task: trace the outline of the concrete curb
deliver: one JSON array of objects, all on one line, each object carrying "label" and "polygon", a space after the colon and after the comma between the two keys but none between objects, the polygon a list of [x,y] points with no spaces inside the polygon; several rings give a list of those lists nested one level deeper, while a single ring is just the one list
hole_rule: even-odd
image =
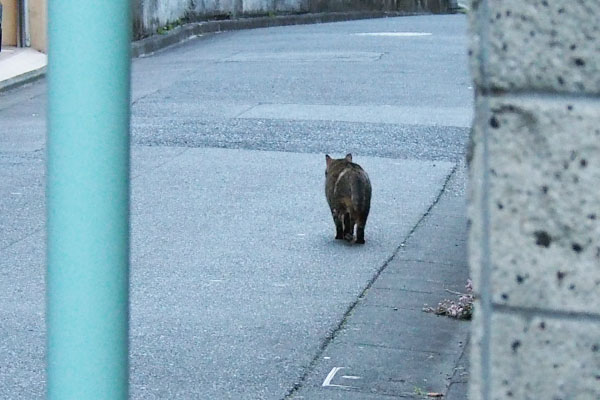
[{"label": "concrete curb", "polygon": [[45,66],[40,68],[39,68],[8,79],[0,82],[0,93],[13,89],[22,85],[36,81],[44,77],[46,73],[47,67]]},{"label": "concrete curb", "polygon": [[298,14],[269,17],[252,17],[229,20],[207,21],[186,24],[175,28],[171,31],[164,35],[154,35],[132,43],[132,57],[147,55],[184,41],[195,36],[209,33],[280,26],[336,22],[364,19],[418,15],[424,15],[424,13],[369,11],[359,11],[357,12],[341,12]]}]

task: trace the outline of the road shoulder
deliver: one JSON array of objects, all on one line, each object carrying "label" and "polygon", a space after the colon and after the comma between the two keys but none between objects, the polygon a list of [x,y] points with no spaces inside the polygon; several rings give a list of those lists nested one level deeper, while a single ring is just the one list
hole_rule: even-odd
[{"label": "road shoulder", "polygon": [[424,304],[434,306],[441,300],[457,297],[446,290],[463,291],[468,275],[466,256],[466,224],[464,190],[464,168],[460,166],[449,180],[437,201],[416,227],[347,316],[338,330],[315,361],[310,373],[290,394],[289,399],[356,399],[428,398],[427,393],[440,393],[447,399],[457,400],[466,398],[467,366],[466,346],[468,341],[469,322],[423,312]]}]

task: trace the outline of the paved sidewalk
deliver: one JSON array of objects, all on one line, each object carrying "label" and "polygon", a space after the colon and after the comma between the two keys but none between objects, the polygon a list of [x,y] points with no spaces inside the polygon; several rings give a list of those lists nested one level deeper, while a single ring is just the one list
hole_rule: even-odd
[{"label": "paved sidewalk", "polygon": [[[463,292],[468,275],[466,252],[466,225],[464,187],[464,169],[459,167],[450,179],[437,201],[409,235],[393,258],[384,266],[381,272],[349,311],[337,331],[332,334],[331,339],[314,360],[312,369],[289,398],[323,400],[361,400],[401,398],[433,398],[434,394],[441,394],[445,400],[465,400],[467,396],[468,362],[467,349],[469,322],[422,312],[424,304],[434,306],[443,299],[456,299],[456,295],[449,293],[446,289]],[[411,371],[408,375],[399,371]]]},{"label": "paved sidewalk", "polygon": [[15,86],[28,82],[44,75],[46,70],[47,60],[47,55],[30,48],[3,47],[0,52],[0,92]]}]

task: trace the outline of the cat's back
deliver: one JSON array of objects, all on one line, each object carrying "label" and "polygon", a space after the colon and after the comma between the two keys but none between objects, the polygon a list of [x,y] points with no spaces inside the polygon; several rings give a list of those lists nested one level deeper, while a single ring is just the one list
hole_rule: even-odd
[{"label": "cat's back", "polygon": [[358,192],[361,192],[370,195],[371,190],[370,181],[368,175],[360,165],[352,162],[344,161],[346,162],[340,162],[330,168],[326,181],[326,189],[328,196],[333,198],[346,197],[350,197]]}]

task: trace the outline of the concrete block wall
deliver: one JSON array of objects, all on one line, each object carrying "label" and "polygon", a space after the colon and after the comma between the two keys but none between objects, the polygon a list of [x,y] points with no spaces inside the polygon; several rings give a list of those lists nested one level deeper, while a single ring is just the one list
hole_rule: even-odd
[{"label": "concrete block wall", "polygon": [[311,12],[336,11],[357,11],[361,10],[382,11],[401,11],[413,13],[423,12],[440,13],[444,13],[453,9],[455,5],[452,0],[309,0],[308,5]]},{"label": "concrete block wall", "polygon": [[139,38],[156,33],[158,28],[182,19],[189,20],[195,20],[243,14],[250,15],[266,14],[270,12],[283,12],[287,13],[296,12],[308,12],[308,0],[179,0],[135,0],[133,12],[134,18],[134,37]]},{"label": "concrete block wall", "polygon": [[390,11],[442,13],[452,11],[454,0],[133,0],[134,38],[136,39],[155,34],[159,28],[179,20],[193,21],[220,17],[250,17],[259,15],[276,14],[334,12],[345,11]]},{"label": "concrete block wall", "polygon": [[600,399],[600,22],[600,2],[584,0],[472,0],[470,17],[471,35],[470,55],[476,88],[476,115],[473,126],[474,149],[470,172],[469,237],[471,271],[478,297],[473,325],[470,400],[513,399],[585,400]]}]

